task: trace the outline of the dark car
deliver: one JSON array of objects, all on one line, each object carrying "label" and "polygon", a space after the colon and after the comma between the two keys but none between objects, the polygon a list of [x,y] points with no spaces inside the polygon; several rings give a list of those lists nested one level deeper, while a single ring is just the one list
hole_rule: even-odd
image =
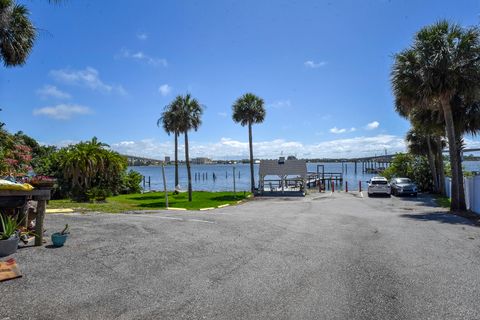
[{"label": "dark car", "polygon": [[391,193],[396,196],[401,195],[408,195],[417,196],[417,192],[418,192],[416,184],[408,178],[395,178],[391,180]]}]

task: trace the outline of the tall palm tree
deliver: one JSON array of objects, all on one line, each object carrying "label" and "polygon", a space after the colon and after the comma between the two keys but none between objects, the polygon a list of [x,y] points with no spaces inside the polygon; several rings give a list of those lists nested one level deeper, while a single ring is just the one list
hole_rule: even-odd
[{"label": "tall palm tree", "polygon": [[178,160],[178,138],[180,133],[179,128],[180,121],[179,114],[179,108],[182,102],[181,98],[180,96],[175,99],[170,104],[165,107],[163,112],[161,116],[157,122],[157,126],[162,126],[169,136],[172,132],[174,136],[174,152],[175,174],[175,188],[179,185]]},{"label": "tall palm tree", "polygon": [[234,122],[239,123],[243,126],[248,125],[249,141],[250,166],[251,186],[251,191],[253,195],[255,187],[254,174],[254,166],[252,134],[252,124],[258,123],[262,123],[265,119],[266,113],[264,106],[264,101],[259,97],[251,93],[247,93],[242,96],[236,100],[232,107],[233,112],[232,117]]},{"label": "tall palm tree", "polygon": [[23,65],[31,51],[36,37],[36,30],[35,28],[29,19],[29,10],[23,5],[17,4],[11,0],[0,0],[0,60],[3,60],[4,65],[7,67]]},{"label": "tall palm tree", "polygon": [[473,92],[478,92],[480,88],[480,32],[476,27],[466,28],[445,21],[441,21],[422,29],[416,34],[413,45],[395,56],[395,61],[392,72],[392,81],[393,89],[397,102],[406,105],[414,105],[418,108],[435,109],[441,111],[445,124],[445,130],[448,141],[452,172],[452,193],[451,210],[466,210],[463,186],[463,174],[459,155],[461,148],[458,137],[462,134],[460,128],[456,127],[453,115],[457,106],[452,102],[455,96],[469,95]]},{"label": "tall palm tree", "polygon": [[189,149],[188,132],[193,129],[193,130],[197,131],[201,124],[201,117],[203,113],[203,106],[199,103],[197,99],[193,98],[189,93],[184,96],[180,95],[174,100],[176,107],[174,108],[178,108],[177,112],[178,120],[178,133],[184,133],[185,143],[185,158],[187,170],[188,186],[188,200],[192,202],[192,182],[190,162],[189,153]]}]

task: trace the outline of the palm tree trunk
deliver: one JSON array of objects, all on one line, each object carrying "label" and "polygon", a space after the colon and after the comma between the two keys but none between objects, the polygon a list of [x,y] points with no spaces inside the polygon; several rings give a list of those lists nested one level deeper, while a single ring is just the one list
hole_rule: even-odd
[{"label": "palm tree trunk", "polygon": [[254,193],[255,186],[254,175],[254,165],[253,152],[252,133],[252,126],[251,121],[248,126],[249,132],[249,142],[250,162],[250,166],[251,186],[251,191],[253,195]]},{"label": "palm tree trunk", "polygon": [[[450,208],[452,211],[465,210],[466,206],[464,196],[463,199],[463,203],[461,203],[460,196],[460,188],[459,177],[461,170],[459,167],[459,156],[456,137],[455,129],[451,107],[449,98],[444,98],[441,102],[445,120],[447,139],[448,139],[449,151],[452,173],[451,203],[451,207]],[[463,180],[462,183],[461,181],[463,191]]]},{"label": "palm tree trunk", "polygon": [[441,137],[436,135],[435,140],[437,147],[436,146],[437,153],[435,159],[436,157],[436,162],[437,172],[439,183],[439,191],[442,196],[446,196],[445,183],[445,173],[442,148],[442,144]]},{"label": "palm tree trunk", "polygon": [[178,164],[178,138],[179,134],[176,130],[174,134],[175,136],[175,140],[174,138],[175,144],[175,150],[174,154],[175,160],[174,158],[175,164],[175,188],[179,185],[179,181]]},{"label": "palm tree trunk", "polygon": [[463,139],[461,134],[456,131],[457,132],[456,137],[456,145],[458,164],[458,173],[459,193],[459,203],[461,204],[460,209],[460,210],[465,211],[467,210],[466,205],[465,195],[464,182],[464,178],[462,164],[462,149]]},{"label": "palm tree trunk", "polygon": [[185,157],[187,170],[188,184],[188,201],[191,202],[192,200],[192,185],[191,172],[189,154],[188,135],[188,131],[185,131]]},{"label": "palm tree trunk", "polygon": [[426,136],[428,152],[427,157],[432,177],[433,185],[433,192],[436,193],[438,192],[438,179],[437,172],[434,159],[434,155],[431,142],[431,137],[432,136],[428,135]]}]

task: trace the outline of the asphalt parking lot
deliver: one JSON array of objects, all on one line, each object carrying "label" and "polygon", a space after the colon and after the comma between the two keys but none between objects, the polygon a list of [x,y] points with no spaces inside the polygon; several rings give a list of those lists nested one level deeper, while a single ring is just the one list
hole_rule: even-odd
[{"label": "asphalt parking lot", "polygon": [[21,249],[14,255],[24,275],[21,279],[0,283],[0,320],[5,319],[480,319],[480,229],[467,220],[450,214],[443,209],[435,207],[432,198],[421,195],[417,198],[370,198],[355,194],[311,194],[305,198],[285,198],[257,199],[241,205],[203,212],[175,211],[132,214],[53,214],[46,217],[47,232],[57,231],[67,222],[71,227],[71,236],[65,247],[56,249],[49,246]]}]

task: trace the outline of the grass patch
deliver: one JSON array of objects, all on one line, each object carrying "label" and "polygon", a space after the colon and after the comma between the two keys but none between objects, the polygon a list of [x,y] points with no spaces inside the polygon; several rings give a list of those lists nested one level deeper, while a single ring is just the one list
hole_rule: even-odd
[{"label": "grass patch", "polygon": [[[153,193],[138,194],[120,195],[107,198],[105,202],[97,202],[93,203],[85,202],[77,202],[70,200],[49,200],[48,209],[59,209],[70,208],[76,211],[84,212],[89,211],[93,211],[115,213],[134,210],[146,210],[165,209],[165,194],[162,192],[151,192]],[[233,192],[209,192],[197,191],[192,194],[193,201],[188,203],[188,193],[182,193],[178,194],[168,193],[169,207],[182,208],[193,210],[198,210],[202,208],[212,207],[216,207],[227,204],[236,204],[238,200],[243,200],[248,197],[251,193],[237,193],[235,197]]]},{"label": "grass patch", "polygon": [[444,197],[440,196],[436,198],[436,201],[438,205],[444,208],[450,208],[451,203],[451,199],[447,197]]}]

